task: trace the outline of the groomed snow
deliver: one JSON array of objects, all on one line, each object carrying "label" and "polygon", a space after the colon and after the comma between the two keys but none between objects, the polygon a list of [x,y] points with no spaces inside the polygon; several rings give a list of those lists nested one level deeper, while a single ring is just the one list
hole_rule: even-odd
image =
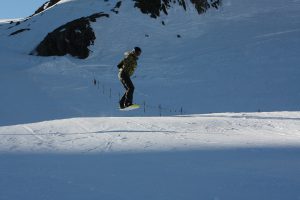
[{"label": "groomed snow", "polygon": [[90,199],[128,200],[137,199],[151,200],[153,199],[166,200],[182,199],[191,200],[199,199],[228,200],[238,199],[251,200],[255,199],[262,200],[268,199],[277,200],[287,199],[292,200],[300,198],[300,161],[299,157],[300,149],[300,112],[276,112],[274,113],[225,113],[205,115],[162,117],[128,117],[78,118],[0,127],[0,177],[0,200],[37,199],[55,199],[59,200]]},{"label": "groomed snow", "polygon": [[0,127],[0,152],[55,153],[75,153],[130,152],[165,151],[178,150],[214,149],[241,148],[278,147],[300,147],[300,112],[275,112],[273,113],[244,113],[236,114],[232,113],[166,117],[110,117],[88,118],[78,118],[50,121],[30,124],[26,124]]}]

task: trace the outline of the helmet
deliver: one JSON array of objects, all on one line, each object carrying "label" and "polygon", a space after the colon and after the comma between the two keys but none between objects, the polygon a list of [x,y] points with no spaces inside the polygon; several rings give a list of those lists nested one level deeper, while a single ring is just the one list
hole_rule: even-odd
[{"label": "helmet", "polygon": [[140,52],[141,54],[142,51],[140,47],[134,47],[134,51],[136,52]]}]

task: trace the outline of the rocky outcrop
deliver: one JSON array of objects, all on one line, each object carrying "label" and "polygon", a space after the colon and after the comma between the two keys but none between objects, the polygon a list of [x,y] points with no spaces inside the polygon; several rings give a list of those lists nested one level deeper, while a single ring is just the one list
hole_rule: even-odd
[{"label": "rocky outcrop", "polygon": [[[150,0],[152,1],[146,0],[132,0],[135,2],[134,6],[140,9],[142,13],[151,15],[150,16],[150,17],[155,18],[159,17],[161,13],[162,12],[167,15],[168,15],[168,9],[172,7],[170,5],[178,3],[185,11],[186,9],[186,1],[189,1],[187,0]],[[212,7],[217,9],[221,4],[221,0],[190,0],[190,1],[195,7],[199,14],[206,12],[209,8],[213,8]]]},{"label": "rocky outcrop", "polygon": [[122,1],[118,1],[113,9],[111,9],[111,11],[117,14],[119,13],[119,10],[122,4]]},{"label": "rocky outcrop", "polygon": [[28,31],[32,29],[26,28],[24,29],[20,29],[10,34],[10,36],[16,35],[25,31]]},{"label": "rocky outcrop", "polygon": [[109,15],[101,12],[102,13],[97,13],[87,17],[83,17],[75,20],[64,25],[56,29],[52,32],[48,34],[45,38],[35,49],[32,54],[42,56],[63,56],[67,54],[83,59],[88,58],[90,50],[89,51],[88,46],[92,45],[96,38],[93,30],[90,25],[90,22],[95,22],[97,18],[104,17],[109,17]]},{"label": "rocky outcrop", "polygon": [[41,6],[41,7],[37,9],[33,15],[37,14],[44,11],[45,10],[50,7],[54,5],[60,1],[62,0],[51,0],[49,1],[48,1]]},{"label": "rocky outcrop", "polygon": [[[35,49],[32,54],[42,56],[63,56],[67,54],[83,59],[88,58],[90,51],[88,47],[93,44],[96,38],[93,30],[90,25],[90,22],[95,22],[97,18],[104,17],[109,17],[109,15],[102,12],[94,14],[88,17],[84,17],[77,19],[62,26],[56,29],[52,32],[48,34],[45,38]],[[221,4],[221,0],[133,0],[135,8],[139,8],[142,13],[149,15],[153,18],[157,18],[163,13],[168,16],[168,10],[171,9],[174,4],[177,4],[186,10],[188,4],[194,6],[199,14],[206,12],[208,9],[213,8],[218,9]],[[61,0],[51,0],[47,2],[35,12],[35,14],[39,13],[52,6],[59,2]],[[116,14],[118,14],[122,5],[122,0],[117,1],[115,5],[110,11]],[[21,32],[27,30],[20,30],[17,32],[12,33],[17,34]],[[176,38],[181,38],[182,36],[178,34]],[[162,25],[166,25],[164,21],[162,21]],[[144,36],[149,37],[149,34]],[[110,0],[103,0],[107,2]]]},{"label": "rocky outcrop", "polygon": [[195,7],[199,14],[206,12],[208,9],[214,7],[212,8],[218,9],[221,4],[221,0],[210,0],[210,2],[207,1],[209,0],[191,0],[191,1],[195,6]]}]

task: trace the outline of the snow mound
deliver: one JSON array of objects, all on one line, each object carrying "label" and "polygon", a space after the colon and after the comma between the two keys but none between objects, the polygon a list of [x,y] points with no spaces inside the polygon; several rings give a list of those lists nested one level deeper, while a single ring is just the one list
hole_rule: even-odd
[{"label": "snow mound", "polygon": [[0,127],[0,152],[21,152],[32,153],[36,152],[45,153],[83,153],[136,152],[176,151],[183,150],[187,151],[200,150],[226,149],[241,148],[291,148],[300,146],[300,112],[281,112],[279,113],[243,113],[237,114],[229,113],[205,115],[166,117],[161,118],[151,117],[141,117],[120,118],[116,117],[108,118],[78,118],[52,121],[3,127]]}]

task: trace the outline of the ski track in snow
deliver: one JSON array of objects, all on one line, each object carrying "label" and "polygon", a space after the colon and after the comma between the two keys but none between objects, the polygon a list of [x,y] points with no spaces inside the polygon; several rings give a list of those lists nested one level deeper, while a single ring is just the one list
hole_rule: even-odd
[{"label": "ski track in snow", "polygon": [[111,118],[79,118],[50,121],[30,124],[0,127],[0,152],[74,152],[81,153],[114,152],[124,151],[126,152],[180,150],[214,148],[226,148],[266,146],[295,146],[300,145],[300,113],[296,112],[287,112],[285,113],[269,113],[219,114],[169,117],[145,117],[119,118],[115,117]]},{"label": "ski track in snow", "polygon": [[289,30],[276,32],[265,34],[257,36],[256,38],[266,38],[275,36],[279,36],[285,34],[293,33],[296,32],[300,32],[300,29],[292,29],[294,30]]}]

